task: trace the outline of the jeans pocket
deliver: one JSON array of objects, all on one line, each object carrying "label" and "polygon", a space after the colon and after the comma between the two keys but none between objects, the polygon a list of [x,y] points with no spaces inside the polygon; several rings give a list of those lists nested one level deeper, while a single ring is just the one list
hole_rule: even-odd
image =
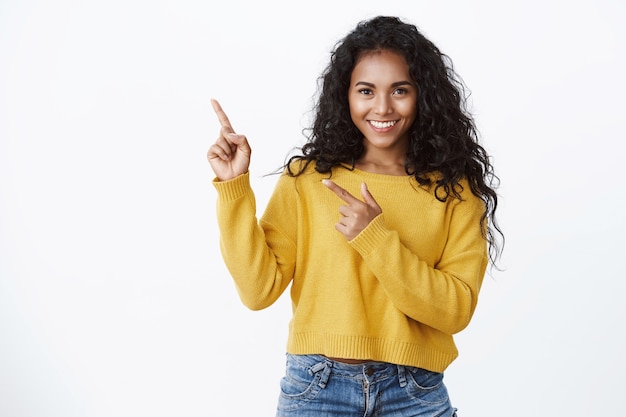
[{"label": "jeans pocket", "polygon": [[440,404],[449,401],[448,393],[443,381],[443,374],[434,372],[419,368],[414,368],[406,367],[407,384],[406,388],[409,395],[419,402],[433,404]]},{"label": "jeans pocket", "polygon": [[306,403],[315,399],[318,395],[325,385],[325,373],[329,372],[327,364],[319,363],[313,366],[309,366],[296,360],[288,354],[285,376],[280,380],[280,396],[278,406],[279,410],[290,411],[294,410]]}]

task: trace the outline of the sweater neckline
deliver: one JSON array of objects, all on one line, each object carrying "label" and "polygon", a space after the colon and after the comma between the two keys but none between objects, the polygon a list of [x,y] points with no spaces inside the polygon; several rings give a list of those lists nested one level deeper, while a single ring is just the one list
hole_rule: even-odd
[{"label": "sweater neckline", "polygon": [[397,175],[376,173],[367,171],[354,167],[346,167],[346,171],[356,174],[361,177],[368,178],[379,181],[393,182],[400,183],[398,182],[406,183],[408,179],[410,181],[415,177],[408,175]]}]

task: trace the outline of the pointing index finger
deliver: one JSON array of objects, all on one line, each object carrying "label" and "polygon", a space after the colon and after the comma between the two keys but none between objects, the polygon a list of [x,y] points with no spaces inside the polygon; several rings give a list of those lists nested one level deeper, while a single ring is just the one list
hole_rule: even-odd
[{"label": "pointing index finger", "polygon": [[322,182],[325,186],[335,193],[338,197],[347,203],[352,203],[356,201],[360,201],[351,194],[349,192],[332,181],[327,179],[322,180]]},{"label": "pointing index finger", "polygon": [[211,99],[211,104],[213,108],[222,127],[226,127],[233,131],[232,125],[231,124],[228,118],[218,101],[214,99]]}]

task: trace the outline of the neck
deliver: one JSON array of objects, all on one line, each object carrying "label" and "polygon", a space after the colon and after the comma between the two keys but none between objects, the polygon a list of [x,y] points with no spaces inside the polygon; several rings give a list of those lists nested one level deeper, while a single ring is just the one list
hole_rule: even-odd
[{"label": "neck", "polygon": [[369,159],[364,157],[360,159],[356,162],[355,167],[363,171],[380,174],[403,176],[407,175],[405,169],[404,163],[404,159],[400,160],[383,160]]}]

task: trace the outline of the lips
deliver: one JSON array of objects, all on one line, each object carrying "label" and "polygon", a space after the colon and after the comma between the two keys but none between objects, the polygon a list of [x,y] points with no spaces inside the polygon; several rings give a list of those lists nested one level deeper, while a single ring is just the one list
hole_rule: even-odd
[{"label": "lips", "polygon": [[397,119],[396,121],[381,121],[369,120],[369,122],[374,128],[379,129],[387,129],[392,127],[397,123]]}]

